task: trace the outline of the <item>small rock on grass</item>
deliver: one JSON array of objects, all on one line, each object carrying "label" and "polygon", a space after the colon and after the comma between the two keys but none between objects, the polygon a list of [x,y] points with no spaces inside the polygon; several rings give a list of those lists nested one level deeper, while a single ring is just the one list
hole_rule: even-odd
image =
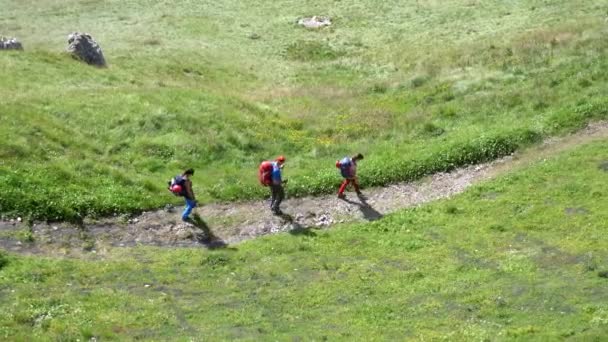
[{"label": "small rock on grass", "polygon": [[608,278],[608,270],[604,271],[602,271],[598,272],[598,276],[602,278]]},{"label": "small rock on grass", "polygon": [[7,38],[0,36],[0,50],[23,50],[23,46],[21,42],[15,38]]}]

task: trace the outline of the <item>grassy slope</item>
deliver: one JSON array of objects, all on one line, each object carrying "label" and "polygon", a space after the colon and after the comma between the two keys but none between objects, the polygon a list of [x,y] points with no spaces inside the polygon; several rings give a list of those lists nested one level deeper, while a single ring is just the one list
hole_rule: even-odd
[{"label": "grassy slope", "polygon": [[[172,199],[164,189],[165,179],[190,165],[197,169],[195,188],[203,201],[254,198],[265,193],[253,177],[258,161],[281,153],[288,156],[292,196],[333,191],[338,178],[331,161],[358,150],[369,156],[361,167],[364,184],[373,185],[416,178],[420,175],[502,155],[545,136],[577,128],[590,118],[606,117],[608,106],[601,95],[606,84],[605,2],[533,1],[508,3],[467,1],[332,1],[216,2],[187,1],[164,3],[93,1],[0,1],[3,11],[0,28],[24,41],[26,52],[0,53],[0,183],[0,213],[68,219],[157,207]],[[67,33],[75,30],[90,32],[100,43],[111,67],[99,70],[75,62],[62,53]],[[334,18],[335,26],[315,33],[293,25],[298,16],[326,13]],[[248,39],[255,32],[261,39]]]},{"label": "grassy slope", "polygon": [[607,237],[605,231],[608,214],[606,196],[606,142],[596,142],[478,186],[454,198],[391,215],[370,224],[345,225],[328,231],[312,231],[298,235],[282,234],[244,243],[227,250],[210,251],[193,249],[161,250],[154,248],[116,249],[104,260],[66,260],[0,255],[0,336],[17,340],[36,338],[88,339],[94,336],[104,339],[186,339],[190,337],[213,339],[285,340],[298,337],[308,340],[334,339],[361,340],[443,339],[456,340],[559,340],[569,337],[579,340],[600,340],[608,335]]}]

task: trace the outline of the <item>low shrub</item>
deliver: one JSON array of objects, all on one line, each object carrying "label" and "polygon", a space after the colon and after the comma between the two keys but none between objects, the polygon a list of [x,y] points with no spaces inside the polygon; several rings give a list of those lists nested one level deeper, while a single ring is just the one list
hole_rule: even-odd
[{"label": "low shrub", "polygon": [[4,251],[0,251],[0,270],[8,264],[8,257]]}]

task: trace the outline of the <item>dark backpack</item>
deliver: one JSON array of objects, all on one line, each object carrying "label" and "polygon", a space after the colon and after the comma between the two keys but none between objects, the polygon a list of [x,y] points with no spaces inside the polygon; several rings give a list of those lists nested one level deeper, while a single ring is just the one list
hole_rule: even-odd
[{"label": "dark backpack", "polygon": [[341,160],[337,161],[337,166],[339,167],[341,175],[345,178],[347,178],[351,177],[350,170],[352,162],[350,158],[346,157]]},{"label": "dark backpack", "polygon": [[181,175],[178,175],[174,177],[168,182],[168,190],[176,196],[185,196],[186,193],[185,184],[186,179]]}]

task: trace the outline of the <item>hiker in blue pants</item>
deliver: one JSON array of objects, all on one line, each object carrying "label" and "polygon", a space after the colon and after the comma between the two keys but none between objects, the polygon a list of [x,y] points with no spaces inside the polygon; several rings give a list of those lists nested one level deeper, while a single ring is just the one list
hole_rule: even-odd
[{"label": "hiker in blue pants", "polygon": [[187,222],[191,221],[190,217],[189,217],[193,209],[197,204],[194,193],[192,187],[192,183],[190,177],[194,175],[194,170],[190,168],[186,170],[180,175],[174,177],[169,183],[168,189],[176,196],[183,196],[185,200],[186,204],[185,208],[182,214],[182,221]]},{"label": "hiker in blue pants", "polygon": [[168,190],[175,195],[184,197],[186,204],[185,208],[182,214],[182,221],[187,222],[191,222],[190,215],[192,211],[196,206],[197,204],[194,193],[192,187],[192,183],[190,179],[194,175],[194,170],[191,168],[186,170],[181,174],[174,177],[168,182]]},{"label": "hiker in blue pants", "polygon": [[194,169],[188,169],[181,175],[184,179],[183,188],[184,193],[184,197],[186,204],[186,206],[182,214],[182,220],[186,222],[191,220],[189,216],[194,208],[195,208],[197,204],[194,193],[192,187],[192,183],[190,178],[194,173]]}]

